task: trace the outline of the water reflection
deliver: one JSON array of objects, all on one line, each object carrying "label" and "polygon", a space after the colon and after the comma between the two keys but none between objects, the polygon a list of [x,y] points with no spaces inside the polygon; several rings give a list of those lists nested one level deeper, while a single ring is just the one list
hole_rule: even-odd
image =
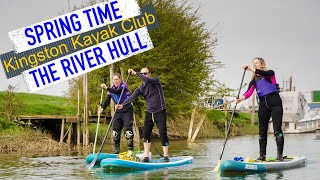
[{"label": "water reflection", "polygon": [[121,178],[130,179],[143,179],[147,180],[151,179],[155,179],[155,177],[157,177],[156,179],[160,179],[167,180],[170,173],[169,174],[170,170],[169,169],[165,169],[147,170],[149,171],[142,170],[126,169],[126,170],[118,168],[114,169],[100,168],[96,168],[95,171],[95,173],[103,179],[123,179]]},{"label": "water reflection", "polygon": [[259,173],[217,173],[217,179],[235,179],[239,180],[250,179],[258,179],[262,180],[277,179],[283,179],[284,175],[283,176],[283,171],[277,171],[279,172]]}]

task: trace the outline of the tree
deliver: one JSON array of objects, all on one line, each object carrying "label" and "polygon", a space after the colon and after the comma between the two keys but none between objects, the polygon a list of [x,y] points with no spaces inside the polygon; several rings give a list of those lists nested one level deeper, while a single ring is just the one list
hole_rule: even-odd
[{"label": "tree", "polygon": [[[192,12],[192,7],[186,3],[178,4],[176,0],[158,0],[153,3],[160,26],[161,27],[155,30],[149,31],[154,47],[153,49],[126,59],[115,64],[115,71],[120,72],[119,68],[122,67],[125,69],[132,68],[138,71],[145,66],[152,68],[152,74],[158,76],[162,83],[164,91],[168,115],[172,116],[176,114],[184,114],[189,111],[198,99],[214,82],[210,76],[216,68],[221,67],[221,63],[213,59],[213,50],[217,44],[217,40],[212,33],[205,29],[205,23],[200,21],[200,18],[196,11]],[[99,99],[99,85],[103,82],[109,82],[109,68],[105,67],[89,73],[89,77],[90,108],[95,108]],[[131,76],[128,83],[132,92],[141,83],[141,80]],[[144,101],[139,99],[134,102],[136,112],[144,112]],[[82,83],[78,80],[74,80],[71,84],[70,96],[74,96],[76,87]],[[139,0],[141,6],[149,2],[145,0]],[[90,110],[95,111],[95,109]]]},{"label": "tree", "polygon": [[1,97],[0,110],[0,117],[3,117],[10,121],[15,121],[18,115],[21,111],[23,109],[24,105],[16,96],[15,92],[16,87],[9,85],[8,88],[3,95],[3,97]]}]

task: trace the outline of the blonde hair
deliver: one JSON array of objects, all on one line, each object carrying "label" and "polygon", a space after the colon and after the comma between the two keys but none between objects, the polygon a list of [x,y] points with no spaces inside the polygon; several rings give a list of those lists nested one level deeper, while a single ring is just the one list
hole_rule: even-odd
[{"label": "blonde hair", "polygon": [[122,79],[120,78],[122,78],[120,74],[119,73],[115,73],[112,77],[112,80],[115,76],[119,78],[122,83]]},{"label": "blonde hair", "polygon": [[[262,69],[263,71],[267,71],[266,64],[264,59],[260,57],[255,57],[257,58],[254,58],[252,62],[255,60],[259,60],[262,65]],[[255,78],[256,74],[257,73],[253,72],[251,80],[253,80]]]}]

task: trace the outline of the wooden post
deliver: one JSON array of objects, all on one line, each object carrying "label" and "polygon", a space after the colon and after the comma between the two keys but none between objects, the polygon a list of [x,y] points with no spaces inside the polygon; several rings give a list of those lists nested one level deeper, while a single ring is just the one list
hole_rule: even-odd
[{"label": "wooden post", "polygon": [[134,141],[138,146],[140,143],[140,136],[138,127],[136,121],[135,115],[133,112],[133,125],[134,137]]},{"label": "wooden post", "polygon": [[205,119],[206,115],[203,115],[202,118],[199,123],[194,133],[190,142],[192,142],[190,143],[194,142],[195,139],[203,123]]},{"label": "wooden post", "polygon": [[83,108],[83,112],[82,125],[83,125],[82,129],[83,133],[82,134],[83,138],[82,142],[83,140],[83,146],[87,145],[86,144],[86,130],[85,115],[85,106],[83,106],[84,110]]},{"label": "wooden post", "polygon": [[292,76],[290,76],[289,79],[289,91],[292,91]]},{"label": "wooden post", "polygon": [[64,127],[65,119],[62,119],[61,128],[60,139],[60,143],[64,142],[63,141],[64,135]]},{"label": "wooden post", "polygon": [[195,109],[193,109],[190,123],[189,127],[188,138],[188,143],[191,139],[192,133],[193,125],[195,114]]},{"label": "wooden post", "polygon": [[120,67],[121,76],[122,82],[124,82],[126,78],[125,76],[126,74],[123,68],[124,67]]},{"label": "wooden post", "polygon": [[83,126],[83,144],[84,146],[88,146],[89,144],[89,139],[88,118],[88,83],[87,74],[84,74],[83,81],[83,93],[84,103],[84,107]]},{"label": "wooden post", "polygon": [[72,124],[74,123],[71,123],[69,129],[68,133],[67,144],[70,145],[71,143],[71,136],[73,131]]},{"label": "wooden post", "polygon": [[80,130],[81,124],[80,117],[81,119],[80,110],[80,90],[78,90],[78,101],[77,116],[77,131],[76,129],[77,133],[77,146],[80,146],[81,142],[80,141],[80,134],[81,136]]}]

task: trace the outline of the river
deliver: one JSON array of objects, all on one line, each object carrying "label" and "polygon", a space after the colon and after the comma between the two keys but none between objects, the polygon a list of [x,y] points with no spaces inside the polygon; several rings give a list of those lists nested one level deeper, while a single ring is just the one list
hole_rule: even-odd
[{"label": "river", "polygon": [[[1,155],[0,170],[0,179],[86,179],[301,179],[299,180],[319,179],[318,175],[320,164],[320,139],[316,139],[316,135],[320,136],[320,133],[311,133],[307,134],[285,134],[285,146],[284,155],[297,155],[306,156],[308,160],[306,165],[303,167],[278,172],[254,174],[242,174],[223,175],[213,172],[213,170],[218,161],[224,141],[223,139],[206,139],[196,140],[194,144],[189,144],[185,141],[170,141],[170,152],[171,156],[189,155],[194,157],[193,163],[188,165],[173,168],[147,171],[119,173],[108,173],[99,168],[88,171],[85,167],[84,156],[68,155],[62,155],[51,157],[38,157]],[[258,157],[258,136],[243,136],[228,139],[225,151],[222,160],[231,159],[235,157]],[[273,136],[269,134],[267,152],[267,156],[276,156],[276,145]],[[156,146],[161,150],[160,142],[155,142]],[[152,148],[154,157],[156,153]]]}]

